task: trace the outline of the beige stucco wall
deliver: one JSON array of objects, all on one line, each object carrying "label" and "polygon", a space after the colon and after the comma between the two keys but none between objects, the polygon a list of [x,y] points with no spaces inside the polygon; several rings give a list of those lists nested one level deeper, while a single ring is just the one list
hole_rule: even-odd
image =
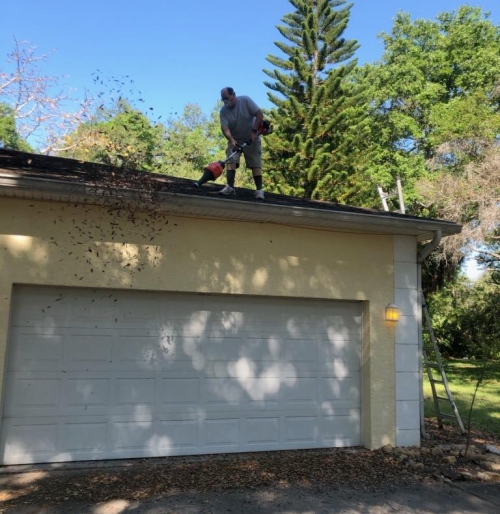
[{"label": "beige stucco wall", "polygon": [[384,307],[394,300],[393,237],[340,233],[266,224],[220,221],[138,213],[135,223],[128,220],[127,212],[110,211],[102,207],[3,198],[0,205],[0,385],[3,380],[8,335],[7,331],[13,284],[38,284],[77,287],[94,287],[171,291],[319,298],[364,301],[363,382],[363,440],[366,447],[375,448],[396,442],[395,379],[394,366],[394,326],[384,321]]}]

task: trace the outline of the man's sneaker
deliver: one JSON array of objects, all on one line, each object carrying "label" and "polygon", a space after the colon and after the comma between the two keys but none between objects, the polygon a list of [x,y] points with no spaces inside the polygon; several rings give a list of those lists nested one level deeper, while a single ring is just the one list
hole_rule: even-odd
[{"label": "man's sneaker", "polygon": [[199,183],[197,182],[193,182],[193,186],[199,189],[201,187]]},{"label": "man's sneaker", "polygon": [[218,193],[225,196],[236,195],[236,192],[234,188],[228,185],[227,185]]},{"label": "man's sneaker", "polygon": [[257,190],[256,190],[255,194],[255,198],[259,200],[263,200],[265,199],[265,195],[263,190],[261,189]]}]

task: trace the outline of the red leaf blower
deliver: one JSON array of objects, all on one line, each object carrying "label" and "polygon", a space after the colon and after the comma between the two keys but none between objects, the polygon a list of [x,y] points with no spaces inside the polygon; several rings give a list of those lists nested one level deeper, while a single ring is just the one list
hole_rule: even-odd
[{"label": "red leaf blower", "polygon": [[[251,144],[251,140],[242,144],[238,144],[237,148],[224,160],[215,161],[209,164],[204,168],[204,172],[201,178],[196,182],[194,182],[194,186],[200,188],[206,181],[214,181],[221,176],[226,165],[234,155],[242,151],[244,147]],[[258,135],[265,135],[272,134],[273,128],[270,122],[264,119],[259,128]]]},{"label": "red leaf blower", "polygon": [[234,151],[228,156],[226,160],[222,161],[223,160],[216,161],[209,164],[204,168],[204,172],[209,172],[214,176],[209,180],[215,180],[222,174],[226,164],[229,162],[232,157],[238,153],[242,152],[243,148],[252,143],[249,141],[238,145]]}]

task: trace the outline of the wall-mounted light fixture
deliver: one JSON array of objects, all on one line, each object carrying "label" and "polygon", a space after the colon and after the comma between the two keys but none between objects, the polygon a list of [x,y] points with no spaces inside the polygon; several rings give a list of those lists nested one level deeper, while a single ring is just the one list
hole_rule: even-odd
[{"label": "wall-mounted light fixture", "polygon": [[392,304],[387,305],[385,313],[385,318],[387,321],[391,321],[395,322],[399,321],[400,314],[400,310],[399,309],[396,305],[391,303]]}]

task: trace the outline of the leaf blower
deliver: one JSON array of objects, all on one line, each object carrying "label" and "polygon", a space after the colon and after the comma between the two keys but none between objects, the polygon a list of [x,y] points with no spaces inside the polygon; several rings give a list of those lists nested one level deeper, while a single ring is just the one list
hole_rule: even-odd
[{"label": "leaf blower", "polygon": [[204,168],[204,172],[201,178],[196,182],[194,182],[195,187],[201,187],[202,184],[208,181],[214,181],[220,176],[221,176],[226,165],[234,155],[242,151],[244,147],[251,143],[246,141],[245,143],[239,144],[233,152],[228,156],[226,160],[215,161],[209,164]]},{"label": "leaf blower", "polygon": [[[238,144],[237,148],[223,161],[221,160],[212,162],[205,167],[203,175],[198,181],[194,182],[194,186],[198,188],[208,181],[214,181],[221,176],[226,165],[234,155],[241,152],[245,146],[251,145],[251,140],[242,144]],[[273,129],[272,125],[269,121],[265,120],[260,124],[258,134],[264,136],[272,133]]]}]

